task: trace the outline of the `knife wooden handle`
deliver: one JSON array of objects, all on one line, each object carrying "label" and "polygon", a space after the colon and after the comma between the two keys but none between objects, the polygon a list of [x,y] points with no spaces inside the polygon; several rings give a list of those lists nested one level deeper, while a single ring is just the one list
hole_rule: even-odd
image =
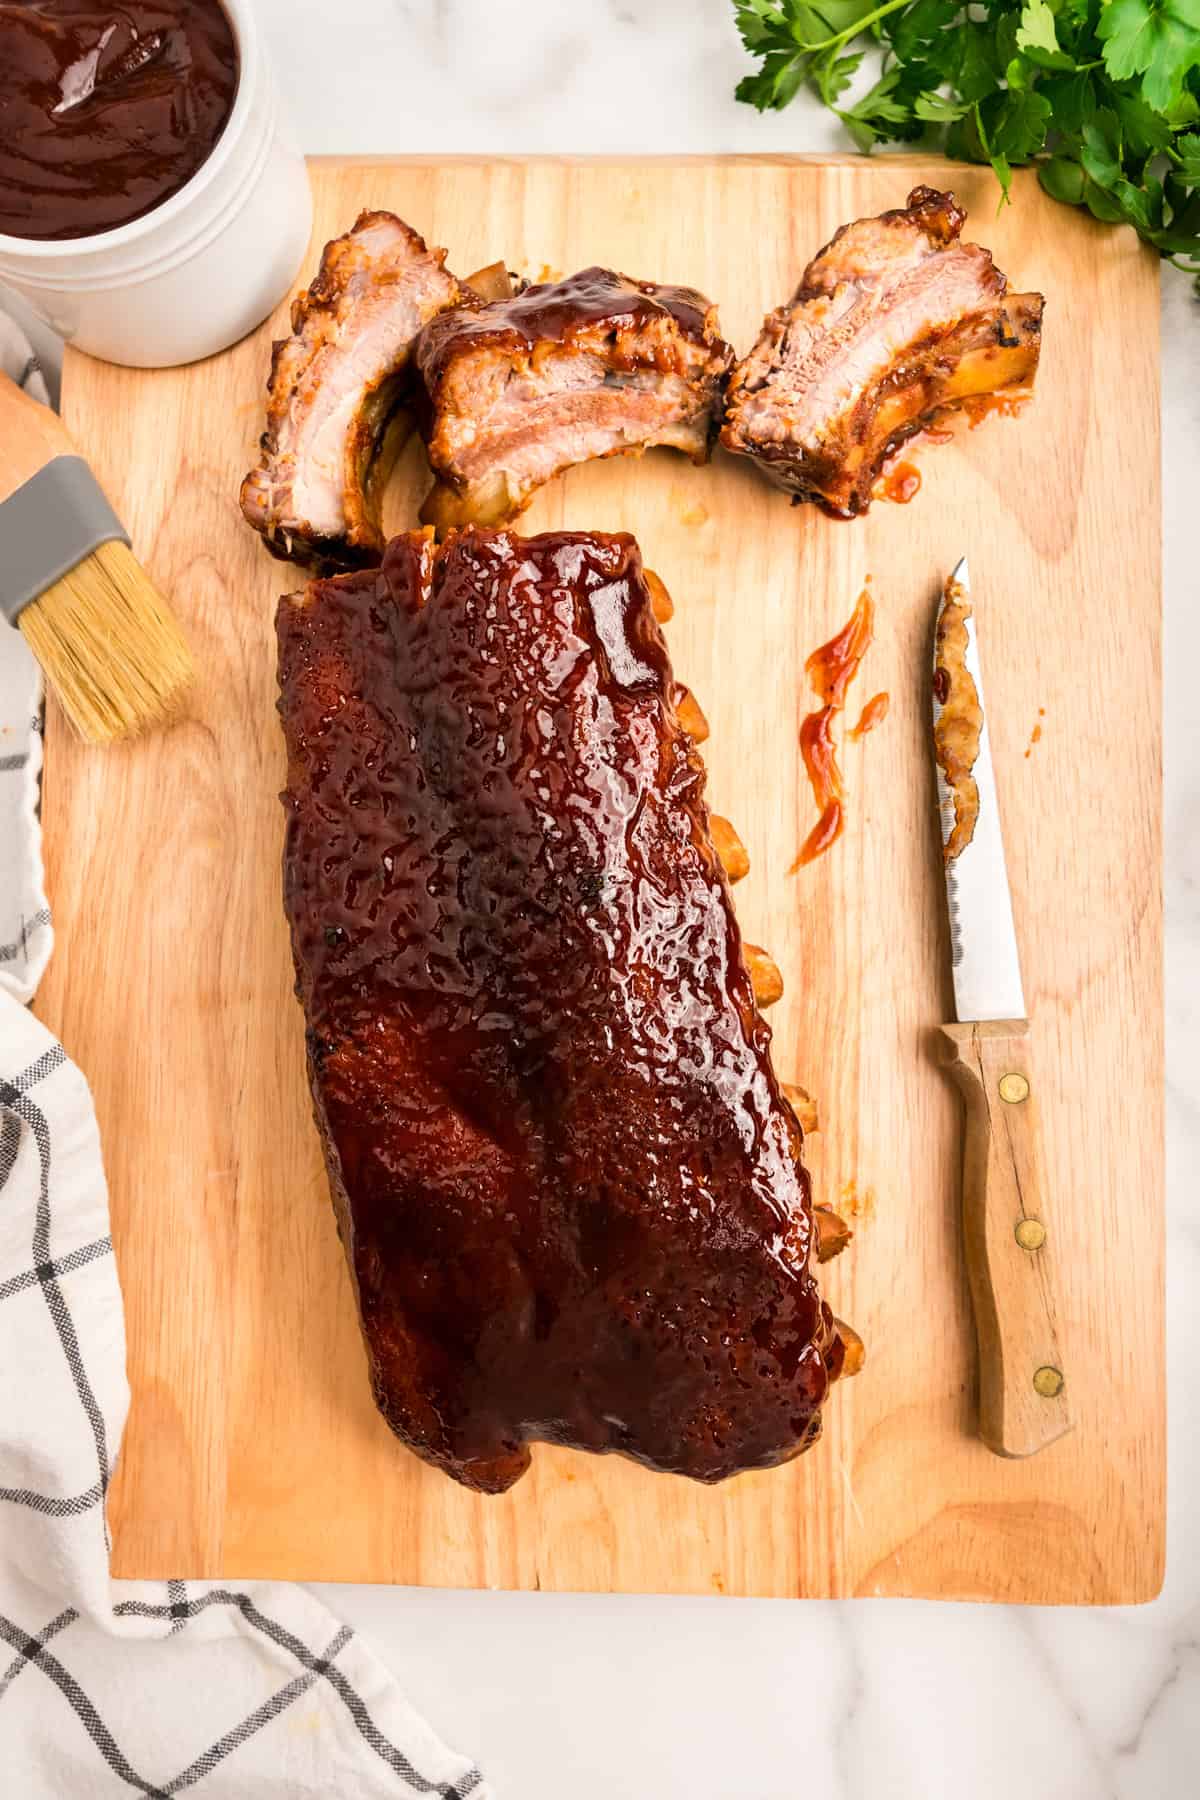
[{"label": "knife wooden handle", "polygon": [[1025,1458],[1072,1429],[1069,1394],[1058,1334],[1053,1226],[1046,1214],[1039,1153],[1037,1087],[1031,1064],[1029,1025],[1022,1021],[949,1024],[941,1029],[950,1049],[950,1070],[962,1090],[966,1114],[962,1181],[965,1251],[979,1346],[979,1432],[985,1443],[999,1455]]}]

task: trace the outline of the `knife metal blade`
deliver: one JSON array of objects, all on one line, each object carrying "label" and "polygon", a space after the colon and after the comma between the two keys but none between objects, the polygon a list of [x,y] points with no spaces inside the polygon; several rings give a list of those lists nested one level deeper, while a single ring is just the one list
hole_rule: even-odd
[{"label": "knife metal blade", "polygon": [[[966,839],[944,863],[956,1012],[959,1022],[1024,1019],[1025,1007],[992,760],[967,561],[965,556],[949,576],[939,607],[934,642],[933,723],[938,796],[944,856],[963,812],[963,784],[973,782],[978,796],[977,815]],[[969,747],[976,727],[979,735],[973,761],[955,764],[946,744]],[[955,794],[947,777],[947,769],[961,797],[957,816]],[[954,639],[953,654],[946,654],[947,627]]]}]

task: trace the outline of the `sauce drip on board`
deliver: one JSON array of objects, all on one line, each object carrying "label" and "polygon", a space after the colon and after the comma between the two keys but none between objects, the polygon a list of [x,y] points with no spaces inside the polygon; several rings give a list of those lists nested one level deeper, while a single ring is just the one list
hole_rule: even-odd
[{"label": "sauce drip on board", "polygon": [[897,504],[908,504],[915,498],[922,485],[922,477],[916,465],[906,460],[901,460],[893,464],[885,470],[876,486],[876,493],[880,497]]},{"label": "sauce drip on board", "polygon": [[[873,639],[874,603],[865,586],[845,627],[806,660],[806,674],[822,706],[805,717],[800,730],[801,751],[819,816],[791,867],[792,873],[825,852],[839,837],[844,823],[844,790],[832,735],[833,718],[844,709],[848,689]],[[885,704],[872,724],[886,712],[887,696],[875,696]]]},{"label": "sauce drip on board", "polygon": [[864,706],[858,722],[849,734],[852,739],[859,740],[877,727],[886,718],[890,704],[890,694],[886,691],[881,691],[873,696]]},{"label": "sauce drip on board", "polygon": [[843,803],[844,791],[831,733],[832,721],[837,708],[828,706],[807,715],[802,723],[800,735],[801,752],[819,813],[817,822],[808,835],[790,873],[810,862],[830,848],[840,834],[844,823]]},{"label": "sauce drip on board", "polygon": [[37,240],[65,240],[113,230],[144,215],[183,187],[206,161],[226,127],[238,84],[238,55],[232,29],[217,0],[137,0],[119,6],[83,0],[0,0],[0,233]]}]

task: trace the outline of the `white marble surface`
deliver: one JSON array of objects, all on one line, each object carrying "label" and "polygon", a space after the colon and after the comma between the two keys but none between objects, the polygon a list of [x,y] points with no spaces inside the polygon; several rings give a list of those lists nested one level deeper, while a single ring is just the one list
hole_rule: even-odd
[{"label": "white marble surface", "polygon": [[[329,1605],[369,1637],[438,1730],[479,1759],[504,1800],[685,1800],[811,1795],[818,1800],[1177,1800],[1200,1791],[1200,1199],[1200,716],[1195,699],[1200,620],[1194,513],[1200,482],[1200,302],[1167,270],[1163,297],[1166,580],[1166,815],[1170,1420],[1168,1576],[1162,1598],[1142,1609],[1028,1609],[893,1602],[812,1603],[518,1595],[348,1587],[319,1588]],[[805,102],[765,119],[731,98],[743,61],[728,0],[346,0],[260,0],[261,13],[304,146],[309,152],[684,153],[844,148],[833,121]]]}]

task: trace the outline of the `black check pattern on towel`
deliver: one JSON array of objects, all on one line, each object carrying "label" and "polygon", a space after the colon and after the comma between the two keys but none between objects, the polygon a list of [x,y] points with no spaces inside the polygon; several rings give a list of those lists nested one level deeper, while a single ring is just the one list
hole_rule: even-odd
[{"label": "black check pattern on towel", "polygon": [[[55,1685],[80,1720],[110,1771],[129,1787],[153,1800],[166,1800],[205,1780],[224,1760],[323,1679],[328,1682],[347,1709],[367,1746],[402,1779],[408,1792],[423,1795],[437,1794],[441,1800],[468,1800],[480,1790],[483,1775],[475,1768],[454,1782],[429,1780],[418,1772],[407,1757],[375,1725],[366,1706],[336,1662],[354,1635],[349,1626],[340,1625],[324,1651],[316,1655],[276,1621],[261,1613],[247,1593],[214,1589],[182,1603],[186,1621],[212,1605],[231,1605],[276,1645],[288,1649],[300,1665],[300,1671],[166,1782],[152,1783],[139,1774],[108,1728],[92,1701],[58,1656],[47,1648],[50,1642],[80,1617],[70,1608],[46,1624],[35,1637],[28,1636],[12,1621],[0,1613],[0,1638],[17,1652],[0,1682],[0,1702],[24,1667],[35,1667]],[[120,1603],[113,1609],[118,1616],[170,1617],[181,1603],[171,1599],[163,1606],[138,1601]],[[181,1589],[186,1584],[170,1582],[168,1589]]]},{"label": "black check pattern on towel", "polygon": [[96,1445],[98,1479],[82,1493],[68,1496],[47,1494],[0,1484],[0,1501],[23,1505],[53,1517],[68,1517],[87,1511],[103,1501],[109,1483],[110,1471],[104,1421],[82,1363],[77,1336],[58,1278],[102,1255],[112,1253],[112,1241],[108,1236],[55,1262],[50,1255],[50,1134],[44,1114],[29,1095],[39,1082],[65,1063],[65,1052],[56,1044],[12,1079],[0,1079],[0,1199],[14,1168],[23,1125],[32,1133],[40,1163],[39,1187],[30,1256],[30,1266],[0,1281],[0,1301],[35,1285],[40,1286]]},{"label": "black check pattern on towel", "polygon": [[[27,920],[21,919],[20,935],[6,944],[0,944],[0,963],[13,962],[28,957],[31,938],[35,932],[49,923],[50,916],[48,908],[41,907]],[[6,769],[24,769],[28,755],[23,755],[18,759],[9,759],[7,764],[0,764],[0,774]]]}]

